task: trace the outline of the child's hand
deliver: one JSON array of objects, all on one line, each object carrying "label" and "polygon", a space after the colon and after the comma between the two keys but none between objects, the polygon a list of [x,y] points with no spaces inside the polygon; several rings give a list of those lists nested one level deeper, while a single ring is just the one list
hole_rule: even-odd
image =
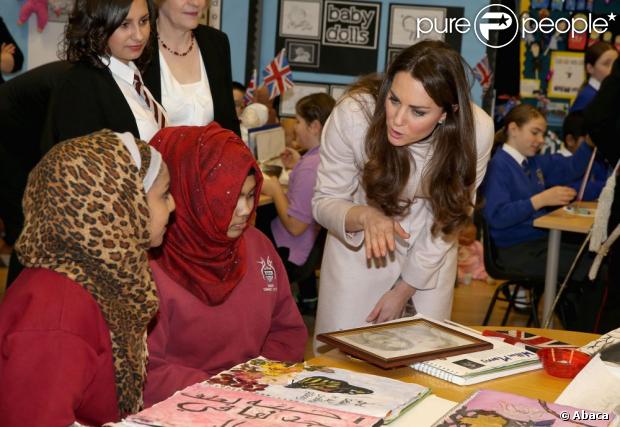
[{"label": "child's hand", "polygon": [[288,147],[281,153],[280,157],[284,165],[287,169],[291,169],[297,164],[301,157],[298,151]]},{"label": "child's hand", "polygon": [[263,185],[262,183],[261,193],[271,197],[273,197],[273,196],[277,189],[277,187],[281,187],[278,179],[267,175],[262,175],[264,176]]},{"label": "child's hand", "polygon": [[576,197],[576,192],[572,187],[559,186],[555,186],[533,196],[531,199],[533,205],[536,210],[548,206],[564,206],[571,202]]}]

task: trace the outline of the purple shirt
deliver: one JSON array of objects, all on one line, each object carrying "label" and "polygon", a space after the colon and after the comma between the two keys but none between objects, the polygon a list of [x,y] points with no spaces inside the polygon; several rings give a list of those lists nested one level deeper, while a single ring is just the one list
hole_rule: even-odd
[{"label": "purple shirt", "polygon": [[287,195],[289,202],[288,215],[295,218],[304,223],[309,224],[308,228],[301,235],[295,236],[288,232],[278,217],[272,221],[271,227],[276,246],[290,248],[289,261],[300,266],[305,263],[314,244],[317,234],[316,223],[312,215],[312,199],[320,160],[319,151],[319,146],[311,149],[304,155],[293,169],[290,175]]}]

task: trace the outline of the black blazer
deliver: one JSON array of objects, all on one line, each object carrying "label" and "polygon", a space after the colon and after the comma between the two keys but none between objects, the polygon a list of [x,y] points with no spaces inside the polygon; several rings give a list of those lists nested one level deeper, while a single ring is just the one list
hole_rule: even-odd
[{"label": "black blazer", "polygon": [[40,146],[48,118],[50,98],[54,88],[61,84],[71,66],[67,61],[55,61],[30,70],[0,85],[0,183],[0,215],[4,220],[6,228],[6,239],[10,245],[14,243],[22,227],[23,220],[21,201],[29,172],[41,158],[42,154]]},{"label": "black blazer", "polygon": [[[22,52],[18,45],[13,38],[5,24],[1,16],[0,19],[0,45],[4,43],[7,44],[15,44],[15,51],[13,55],[14,62],[14,66],[12,72],[16,72],[22,69],[24,57]],[[5,81],[1,73],[0,74],[0,85]]]},{"label": "black blazer", "polygon": [[[586,129],[595,145],[613,168],[620,158],[620,59],[616,59],[610,75],[604,79],[596,96],[584,111]],[[609,222],[610,233],[620,221],[620,184],[616,184],[615,191]],[[616,242],[614,246],[618,246],[620,242]]]},{"label": "black blazer", "polygon": [[[199,25],[194,31],[195,40],[200,50],[206,70],[214,105],[214,120],[225,128],[231,130],[240,135],[239,121],[236,115],[232,93],[232,77],[229,41],[225,33],[210,27]],[[161,103],[161,88],[160,65],[157,40],[154,36],[153,56],[142,76],[144,82],[156,100]]]},{"label": "black blazer", "polygon": [[135,118],[123,94],[108,69],[99,69],[85,63],[77,63],[67,74],[67,79],[53,92],[51,108],[51,134],[46,148],[50,148],[54,144],[64,140],[88,134],[106,128],[116,132],[131,132],[136,138],[140,137],[139,132]]}]

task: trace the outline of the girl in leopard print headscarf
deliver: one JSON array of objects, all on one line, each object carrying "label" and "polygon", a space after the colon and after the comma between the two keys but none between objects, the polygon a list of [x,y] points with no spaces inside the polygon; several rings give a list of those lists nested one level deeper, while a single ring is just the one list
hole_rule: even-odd
[{"label": "girl in leopard print headscarf", "polygon": [[158,152],[129,134],[118,134],[105,130],[59,144],[48,153],[30,174],[23,202],[25,226],[16,246],[19,259],[26,267],[8,292],[0,310],[0,425],[69,425],[75,421],[90,425],[119,420],[121,416],[141,409],[147,352],[145,344],[147,325],[158,310],[158,300],[147,258],[147,248],[161,244],[169,214],[175,207],[167,189],[169,179],[167,169]]}]

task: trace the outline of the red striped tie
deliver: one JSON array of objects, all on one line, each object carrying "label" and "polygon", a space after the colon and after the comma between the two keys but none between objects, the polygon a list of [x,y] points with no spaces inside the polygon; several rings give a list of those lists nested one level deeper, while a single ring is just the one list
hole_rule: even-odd
[{"label": "red striped tie", "polygon": [[159,125],[160,129],[166,127],[166,118],[162,108],[152,97],[149,91],[146,90],[138,73],[134,73],[134,86],[136,90],[145,102],[147,106],[152,112],[158,125]]}]

